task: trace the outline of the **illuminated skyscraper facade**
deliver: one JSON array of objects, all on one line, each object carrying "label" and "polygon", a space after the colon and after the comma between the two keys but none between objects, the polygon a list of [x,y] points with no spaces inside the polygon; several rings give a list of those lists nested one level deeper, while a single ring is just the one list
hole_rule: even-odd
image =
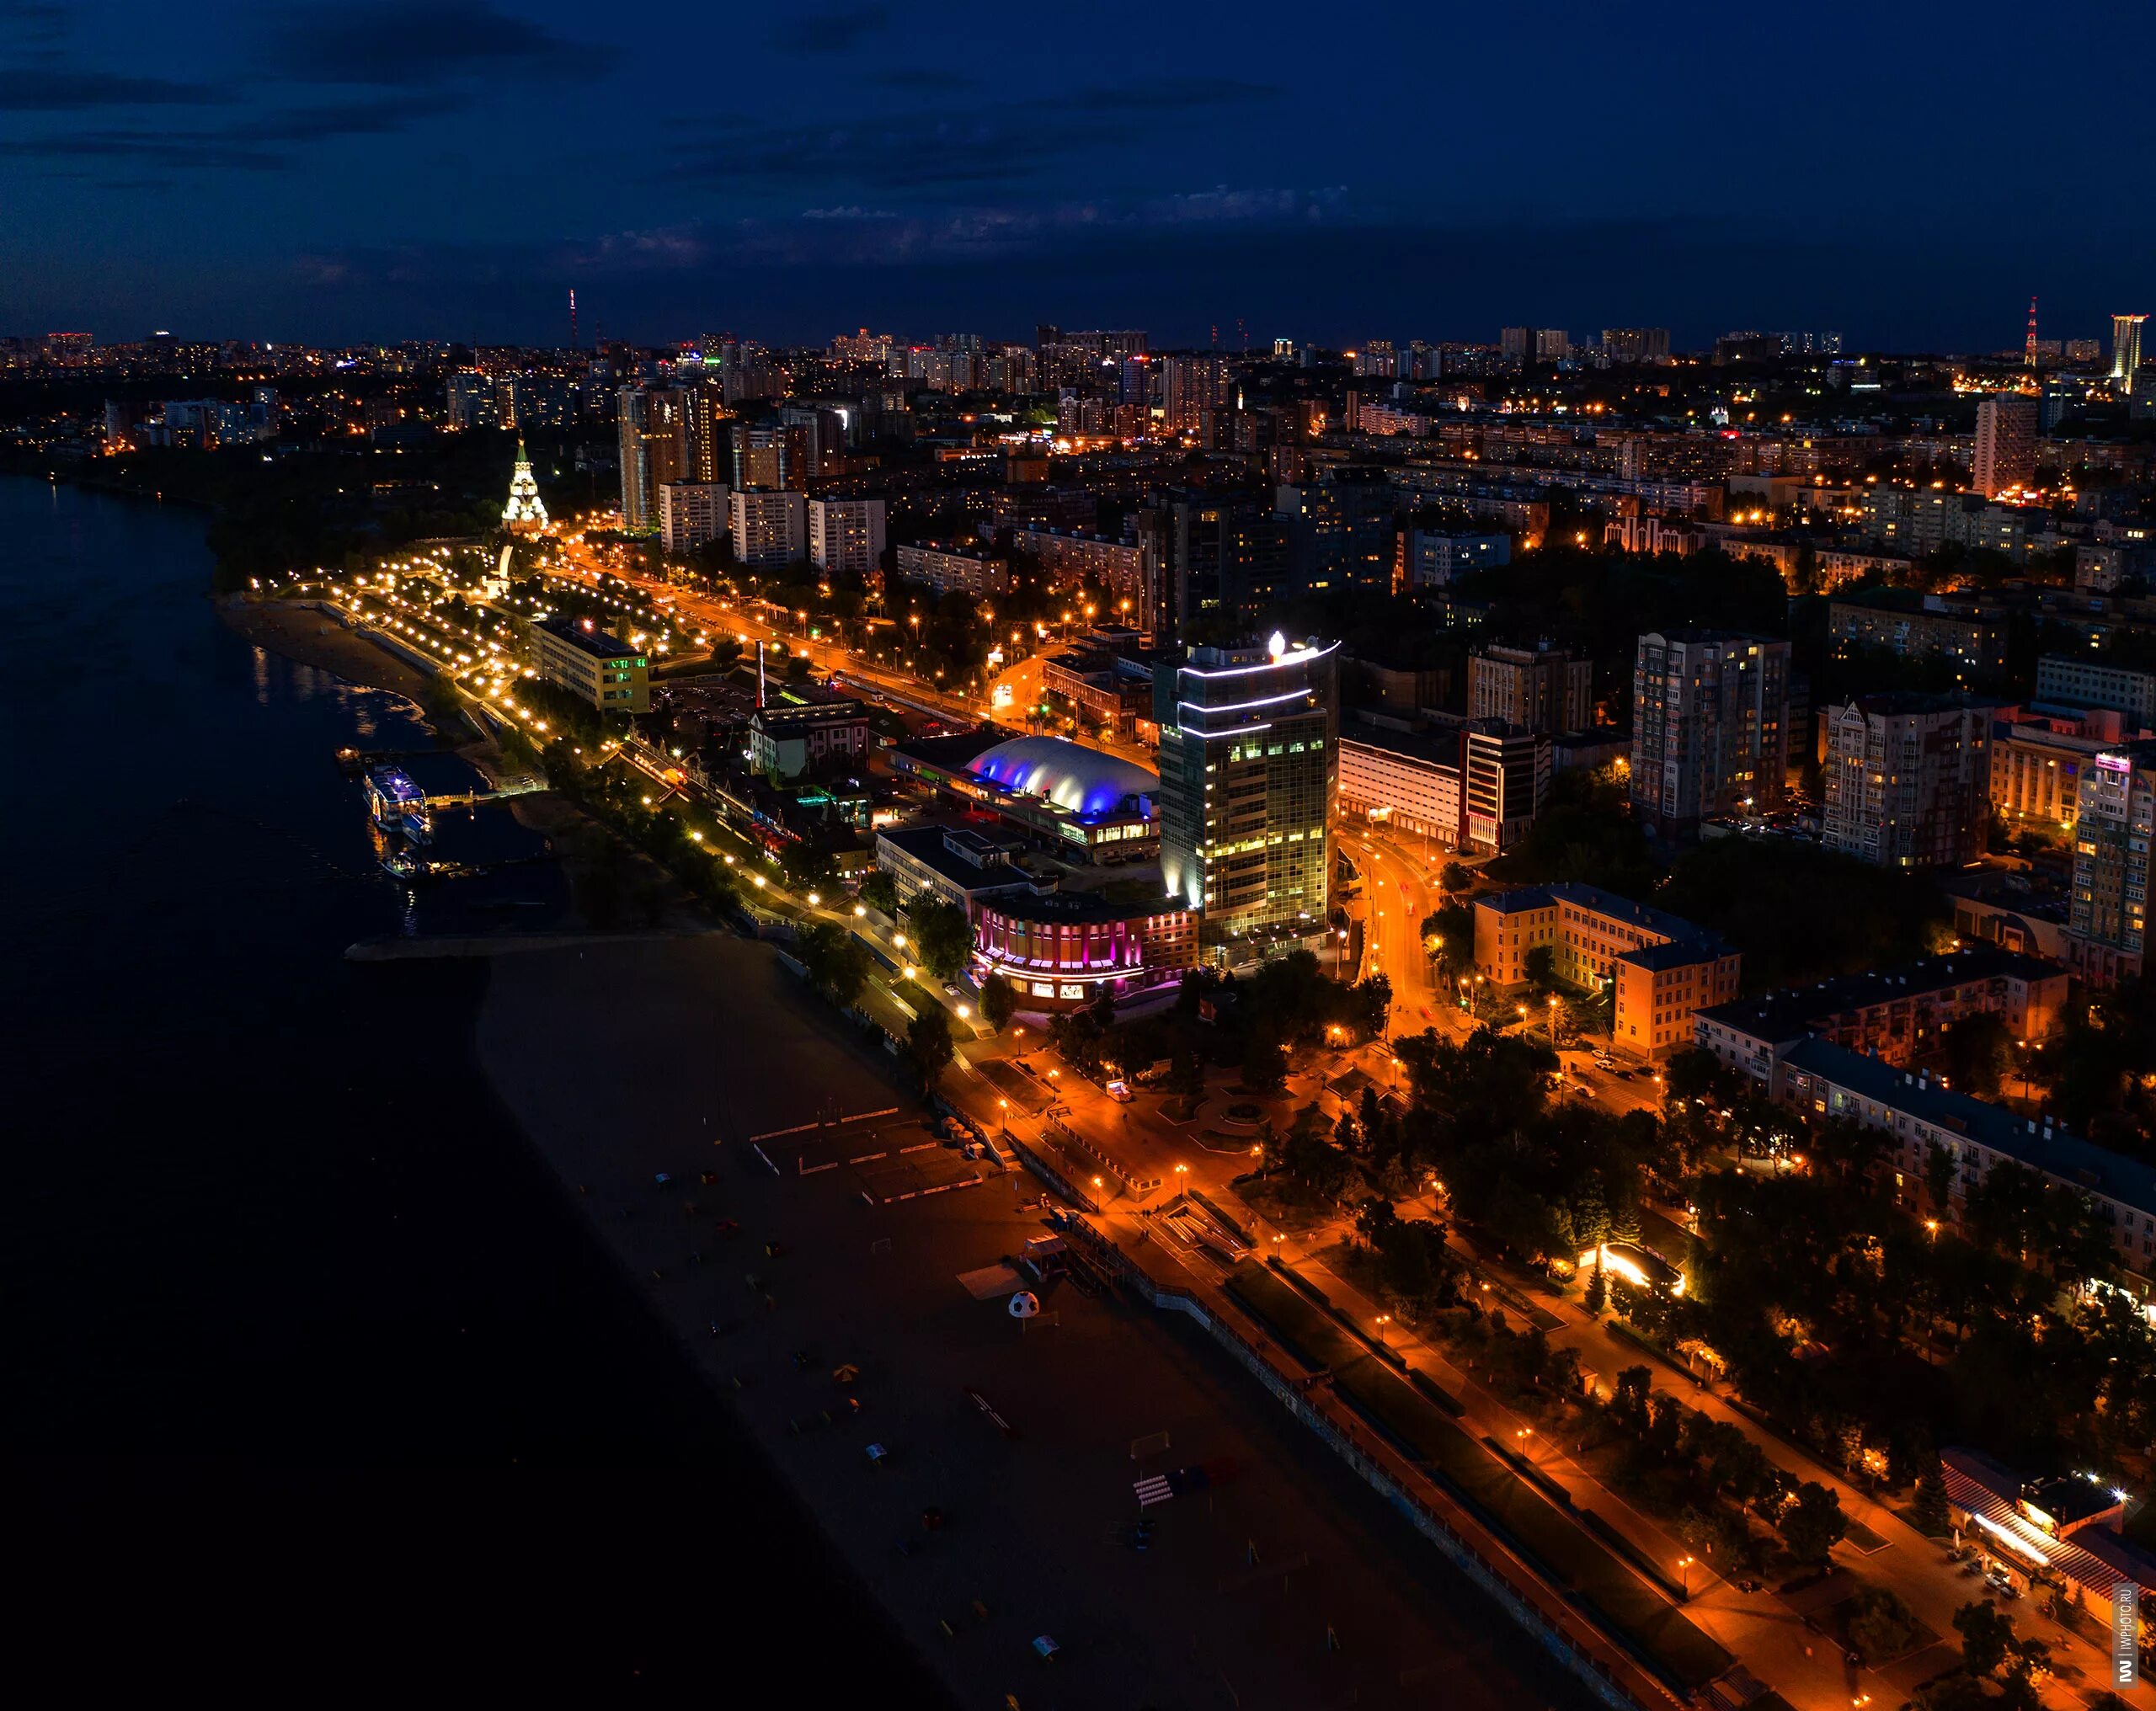
[{"label": "illuminated skyscraper facade", "polygon": [[1337,781],[1337,644],[1289,643],[1277,634],[1265,648],[1192,648],[1185,663],[1155,674],[1155,712],[1161,726],[1159,815],[1164,883],[1199,914],[1202,942],[1216,948],[1256,934],[1323,930],[1331,871],[1331,819]]},{"label": "illuminated skyscraper facade", "polygon": [[2131,392],[2136,371],[2141,362],[2142,328],[2148,317],[2144,314],[2113,315],[2113,360],[2111,377],[2124,392]]}]

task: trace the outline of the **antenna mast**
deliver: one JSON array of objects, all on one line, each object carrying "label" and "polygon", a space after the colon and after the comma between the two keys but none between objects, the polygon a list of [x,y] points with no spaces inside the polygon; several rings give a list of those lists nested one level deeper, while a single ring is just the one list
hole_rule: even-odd
[{"label": "antenna mast", "polygon": [[2025,353],[2025,365],[2032,371],[2036,368],[2038,363],[2037,337],[2037,297],[2033,293],[2030,304]]}]

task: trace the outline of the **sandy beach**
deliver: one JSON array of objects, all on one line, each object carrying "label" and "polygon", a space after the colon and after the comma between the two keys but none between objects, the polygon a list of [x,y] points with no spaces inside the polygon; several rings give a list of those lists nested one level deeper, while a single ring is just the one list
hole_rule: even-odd
[{"label": "sandy beach", "polygon": [[[1580,1691],[1203,1335],[1181,1320],[1061,1284],[1045,1289],[1040,1319],[1014,1321],[997,1266],[1043,1227],[1038,1186],[1025,1174],[935,1155],[963,1187],[893,1204],[871,1204],[854,1170],[777,1175],[747,1143],[761,1132],[914,1102],[883,1053],[805,994],[766,946],[708,938],[592,945],[505,959],[494,967],[476,1033],[482,1068],[600,1238],[771,1458],[741,1478],[780,1477],[962,1705],[1079,1708],[1113,1704],[1571,1706]],[[1146,1551],[1133,1548],[1136,1475],[1195,1463],[1219,1471],[1210,1485],[1147,1511],[1157,1529]],[[846,1677],[842,1635],[815,1663],[822,1698],[874,1684]],[[860,1415],[848,1413],[831,1373],[842,1362],[859,1367]],[[1051,1667],[1032,1648],[1043,1634],[1062,1648]],[[1006,1437],[980,1410],[976,1391],[1014,1428]],[[1132,1446],[1166,1433],[1141,1466]]]}]

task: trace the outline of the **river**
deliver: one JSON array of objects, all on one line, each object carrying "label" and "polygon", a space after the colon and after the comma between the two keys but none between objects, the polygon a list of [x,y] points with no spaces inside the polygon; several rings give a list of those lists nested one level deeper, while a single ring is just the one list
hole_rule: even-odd
[{"label": "river", "polygon": [[387,749],[427,741],[408,704],[257,650],[216,618],[200,514],[13,478],[0,479],[0,591],[12,652],[1,679],[11,818],[0,966],[8,970],[9,1314],[4,1415],[16,1559],[41,1590],[11,1612],[84,1700],[152,1686],[303,1702],[362,1692],[664,1697],[717,1690],[766,1703],[810,1703],[831,1635],[889,1705],[936,1703],[926,1678],[757,1463],[729,1415],[643,1309],[476,1075],[468,1045],[483,964],[348,965],[339,952],[356,939],[435,925],[472,893],[402,893],[375,870],[358,790],[332,764],[339,744]]}]

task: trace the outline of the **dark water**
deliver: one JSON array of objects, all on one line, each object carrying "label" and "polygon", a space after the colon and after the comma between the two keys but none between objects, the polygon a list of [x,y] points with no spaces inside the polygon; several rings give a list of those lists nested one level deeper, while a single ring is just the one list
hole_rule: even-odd
[{"label": "dark water", "polygon": [[810,1703],[835,1634],[878,1704],[925,1703],[921,1677],[757,1468],[723,1411],[650,1319],[476,1079],[467,1037],[484,968],[451,964],[355,967],[338,954],[353,940],[451,916],[484,893],[404,896],[376,876],[356,786],[338,776],[333,750],[424,742],[405,704],[259,652],[222,626],[201,595],[209,572],[199,515],[0,479],[0,593],[12,664],[0,676],[8,825],[0,962],[6,973],[6,1344],[0,1389],[11,1561],[39,1590],[13,1608],[5,1682],[58,1671],[77,1702],[143,1686],[305,1703],[357,1692],[426,1701],[472,1690],[592,1698],[730,1692],[766,1703]]}]

